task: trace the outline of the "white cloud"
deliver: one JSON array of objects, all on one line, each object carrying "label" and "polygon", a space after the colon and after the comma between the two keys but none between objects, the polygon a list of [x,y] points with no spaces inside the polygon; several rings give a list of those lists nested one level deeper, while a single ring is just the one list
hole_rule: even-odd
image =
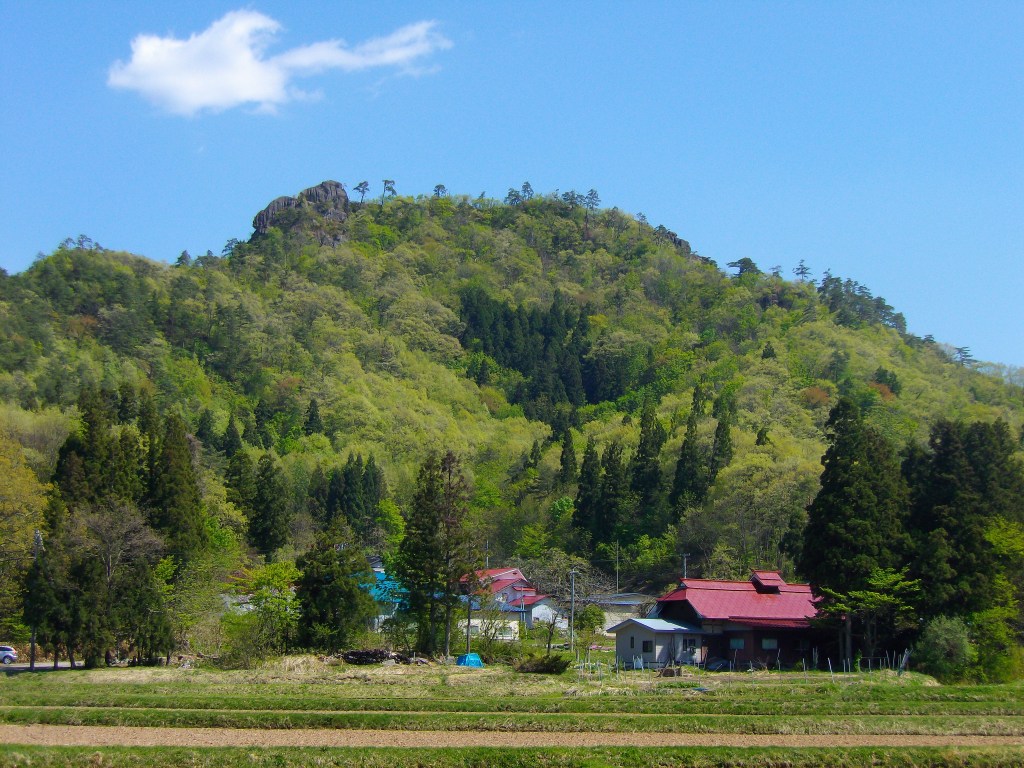
[{"label": "white cloud", "polygon": [[423,21],[403,27],[384,37],[371,39],[352,47],[339,40],[324,41],[292,49],[274,56],[265,56],[267,48],[282,27],[276,20],[255,11],[241,10],[228,13],[204,31],[185,40],[141,34],[131,42],[132,56],[129,62],[116,61],[109,71],[108,86],[136,91],[174,114],[191,115],[207,110],[219,111],[248,104],[270,111],[291,100],[309,96],[291,85],[294,78],[334,69],[351,72],[380,67],[391,67],[413,72],[415,62],[438,50],[450,48],[452,43],[435,29],[437,22]]}]

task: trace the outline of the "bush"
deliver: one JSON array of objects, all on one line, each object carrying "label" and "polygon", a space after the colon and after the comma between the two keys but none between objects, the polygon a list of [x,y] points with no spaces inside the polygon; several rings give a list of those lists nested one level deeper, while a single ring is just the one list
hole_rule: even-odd
[{"label": "bush", "polygon": [[559,655],[543,655],[531,654],[522,657],[514,662],[513,667],[517,672],[547,674],[561,674],[569,668],[571,661],[570,657]]},{"label": "bush", "polygon": [[977,654],[976,650],[970,639],[968,627],[961,619],[941,616],[932,620],[926,625],[919,638],[915,651],[917,666],[923,671],[934,676],[942,682],[956,681],[963,678],[969,666],[975,661]]},{"label": "bush", "polygon": [[484,637],[475,639],[473,643],[473,650],[478,653],[486,664],[515,664],[522,656],[522,644],[518,641],[504,641]]},{"label": "bush", "polygon": [[1009,609],[1005,606],[1001,606],[971,615],[971,636],[976,648],[975,663],[970,673],[975,680],[986,683],[1006,683],[1020,678],[1024,669],[1022,665],[1022,650],[1018,644],[1013,626],[1015,611]]}]

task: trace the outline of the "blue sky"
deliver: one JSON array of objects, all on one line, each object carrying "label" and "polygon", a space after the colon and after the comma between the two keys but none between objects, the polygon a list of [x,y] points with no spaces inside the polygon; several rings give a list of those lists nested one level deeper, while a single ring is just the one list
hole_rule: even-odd
[{"label": "blue sky", "polygon": [[862,282],[906,315],[912,332],[971,349],[976,358],[1024,366],[1024,323],[1017,298],[1024,287],[1024,45],[1024,3],[757,3],[341,2],[335,2],[5,3],[0,36],[0,140],[4,149],[0,185],[4,206],[0,267],[17,273],[66,237],[85,233],[104,246],[171,261],[183,250],[219,253],[227,239],[249,237],[252,216],[270,200],[332,178],[352,186],[365,178],[378,193],[381,178],[395,179],[399,194],[427,194],[440,182],[453,192],[500,197],[527,179],[538,192],[598,189],[603,202],[668,226],[721,265],[748,256],[765,269],[780,264],[787,273],[803,258],[818,278],[824,270]]}]

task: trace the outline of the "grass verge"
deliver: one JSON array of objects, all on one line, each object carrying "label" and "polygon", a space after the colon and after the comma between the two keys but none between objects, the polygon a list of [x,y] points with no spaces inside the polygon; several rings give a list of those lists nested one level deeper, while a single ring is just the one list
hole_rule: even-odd
[{"label": "grass verge", "polygon": [[1024,717],[917,716],[911,717],[868,715],[831,717],[825,716],[639,715],[628,713],[602,714],[556,714],[520,713],[474,714],[444,712],[426,713],[269,711],[67,707],[0,707],[0,722],[22,724],[291,729],[364,729],[371,730],[552,732],[798,734],[955,735],[1024,736]]}]

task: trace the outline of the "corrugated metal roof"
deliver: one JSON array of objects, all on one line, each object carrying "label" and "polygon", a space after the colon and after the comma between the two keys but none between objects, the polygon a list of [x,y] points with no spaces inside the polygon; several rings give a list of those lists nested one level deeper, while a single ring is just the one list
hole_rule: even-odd
[{"label": "corrugated metal roof", "polygon": [[636,624],[656,632],[666,632],[698,634],[704,634],[703,630],[691,625],[655,618],[630,618],[610,628],[608,632],[615,632],[621,628],[629,624]]},{"label": "corrugated metal roof", "polygon": [[[757,572],[751,581],[728,581],[689,579],[681,582],[680,588],[660,599],[660,603],[687,602],[704,621],[731,621],[752,625],[754,621],[760,626],[770,626],[774,621],[779,626],[792,626],[794,621],[806,625],[808,619],[816,615],[814,600],[809,584],[786,584],[775,572]],[[765,584],[767,578],[759,578],[762,574],[776,577],[768,583],[772,589],[764,591],[759,590],[755,579]]]}]

